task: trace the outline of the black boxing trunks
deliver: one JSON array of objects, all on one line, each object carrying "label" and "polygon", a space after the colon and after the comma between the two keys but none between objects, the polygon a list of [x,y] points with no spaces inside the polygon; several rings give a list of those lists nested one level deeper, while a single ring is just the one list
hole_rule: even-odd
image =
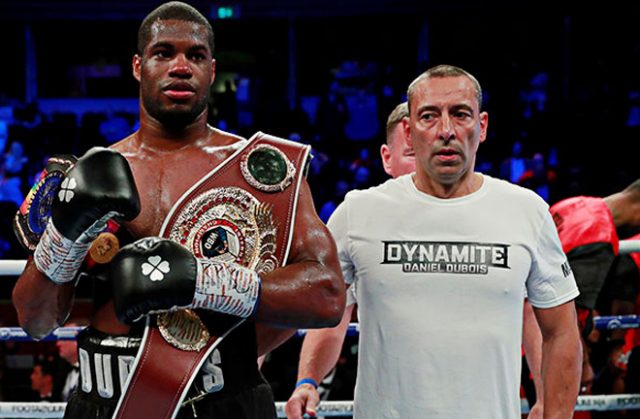
[{"label": "black boxing trunks", "polygon": [[[257,370],[256,356],[255,327],[254,322],[246,322],[215,351],[207,367],[197,377],[187,398],[197,393],[203,386],[213,384],[217,386],[216,391],[196,402],[185,406],[177,413],[177,418],[203,417],[220,419],[224,418],[243,419],[272,419],[276,417],[275,405],[271,389]],[[114,336],[105,334],[89,327],[78,334],[78,338],[80,370],[80,382],[68,402],[64,419],[82,419],[86,418],[107,419],[113,416],[123,386],[129,374],[141,341],[141,329],[124,336]],[[231,316],[219,315],[204,312],[200,314],[213,333],[226,328],[233,320]]]},{"label": "black boxing trunks", "polygon": [[[626,301],[632,304],[636,303],[637,296],[640,291],[640,253],[634,252],[629,254],[620,254],[615,259],[607,277],[601,296],[602,303],[609,305],[612,300],[619,300]],[[633,241],[640,240],[640,233],[628,239]],[[607,306],[606,310],[611,309]],[[604,309],[601,306],[600,310]]]},{"label": "black boxing trunks", "polygon": [[127,379],[139,348],[141,339],[135,336],[112,336],[88,327],[79,333],[77,337],[80,369],[80,376],[78,385],[68,402],[64,418],[78,419],[90,417],[95,418],[111,418],[122,389]]},{"label": "black boxing trunks", "polygon": [[576,300],[576,305],[588,310],[593,310],[608,273],[619,250],[619,242],[612,216],[610,210],[602,198],[580,196],[563,200],[552,206],[550,210],[557,228],[563,249],[567,256],[575,277],[580,293]]}]

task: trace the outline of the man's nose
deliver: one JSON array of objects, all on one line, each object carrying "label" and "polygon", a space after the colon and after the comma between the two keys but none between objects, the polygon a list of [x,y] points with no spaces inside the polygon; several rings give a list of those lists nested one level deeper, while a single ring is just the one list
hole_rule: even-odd
[{"label": "man's nose", "polygon": [[439,139],[440,139],[446,142],[450,141],[455,138],[455,134],[454,129],[451,118],[445,114],[440,120],[439,135]]},{"label": "man's nose", "polygon": [[183,54],[177,54],[175,58],[172,63],[172,66],[170,70],[170,76],[177,77],[181,77],[183,78],[192,76],[192,72],[187,57]]}]

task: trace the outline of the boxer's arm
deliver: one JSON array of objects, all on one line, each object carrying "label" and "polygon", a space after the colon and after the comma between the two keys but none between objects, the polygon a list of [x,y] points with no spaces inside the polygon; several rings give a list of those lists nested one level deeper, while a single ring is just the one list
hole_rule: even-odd
[{"label": "boxer's arm", "polygon": [[294,328],[283,328],[273,327],[263,323],[256,323],[257,352],[259,357],[269,353],[291,338],[298,330]]},{"label": "boxer's arm", "polygon": [[93,148],[66,170],[60,185],[54,193],[50,209],[51,215],[46,221],[46,228],[35,246],[34,254],[14,287],[13,296],[20,323],[30,335],[36,338],[46,336],[50,331],[63,324],[71,308],[77,274],[93,241],[111,218],[118,216],[125,220],[133,219],[139,212],[139,197],[129,166],[121,155],[107,149]]},{"label": "boxer's arm", "polygon": [[59,285],[55,283],[37,269],[31,258],[30,258],[23,272],[16,283],[12,295],[13,303],[17,312],[19,324],[29,335],[37,339],[45,336],[64,323],[71,310],[74,292],[74,282]]},{"label": "boxer's arm", "polygon": [[[354,306],[353,304],[346,307],[341,321],[336,327],[323,329],[309,330],[305,336],[301,350],[298,371],[298,379],[311,378],[318,384],[334,367],[337,363],[351,318]],[[316,388],[309,384],[301,384],[294,391],[286,404],[285,411],[289,419],[295,419],[302,418],[305,413],[315,415],[316,409],[319,402],[319,395]]]},{"label": "boxer's arm", "polygon": [[544,419],[561,418],[571,418],[579,392],[582,361],[582,351],[579,332],[577,326],[577,319],[574,302],[570,301],[556,307],[544,309],[534,307],[534,311],[541,330],[543,340],[542,353],[542,377],[544,389]]},{"label": "boxer's arm", "polygon": [[529,418],[542,418],[541,414],[544,404],[544,394],[541,373],[542,351],[542,337],[541,332],[533,311],[531,304],[525,298],[523,314],[523,344],[526,360],[530,370],[536,393],[536,401],[529,414]]},{"label": "boxer's arm", "polygon": [[316,214],[307,182],[303,178],[301,186],[291,248],[287,266],[277,269],[262,276],[262,287],[257,314],[257,320],[280,326],[291,327],[325,327],[334,326],[339,323],[345,307],[345,287],[337,255],[336,245],[329,231]]}]

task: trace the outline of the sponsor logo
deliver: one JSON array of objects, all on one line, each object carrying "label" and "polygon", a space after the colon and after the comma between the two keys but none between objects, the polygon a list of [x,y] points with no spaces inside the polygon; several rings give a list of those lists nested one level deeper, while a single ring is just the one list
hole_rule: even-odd
[{"label": "sponsor logo", "polygon": [[492,268],[510,269],[508,262],[509,257],[508,253],[509,245],[492,243],[458,242],[432,242],[410,241],[384,241],[384,251],[382,264],[398,264],[402,266],[403,272],[430,273],[479,274],[485,275]]},{"label": "sponsor logo", "polygon": [[164,279],[164,275],[170,273],[170,265],[168,261],[162,260],[162,256],[154,255],[148,257],[147,262],[144,262],[141,266],[143,275],[148,276],[153,281],[160,281]]},{"label": "sponsor logo", "polygon": [[58,194],[59,200],[63,202],[70,202],[75,195],[74,190],[77,186],[77,181],[73,178],[65,178],[62,182],[60,190]]},{"label": "sponsor logo", "polygon": [[565,278],[569,276],[572,272],[571,266],[570,265],[568,261],[565,261],[561,266],[562,272]]}]

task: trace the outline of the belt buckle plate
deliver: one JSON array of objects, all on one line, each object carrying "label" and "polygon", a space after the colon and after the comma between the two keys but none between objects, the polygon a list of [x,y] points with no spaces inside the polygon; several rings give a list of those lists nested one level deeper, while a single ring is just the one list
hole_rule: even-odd
[{"label": "belt buckle plate", "polygon": [[157,319],[158,329],[165,340],[174,347],[186,351],[199,351],[205,347],[210,337],[210,334],[203,322],[193,310],[178,310],[158,314]]}]

